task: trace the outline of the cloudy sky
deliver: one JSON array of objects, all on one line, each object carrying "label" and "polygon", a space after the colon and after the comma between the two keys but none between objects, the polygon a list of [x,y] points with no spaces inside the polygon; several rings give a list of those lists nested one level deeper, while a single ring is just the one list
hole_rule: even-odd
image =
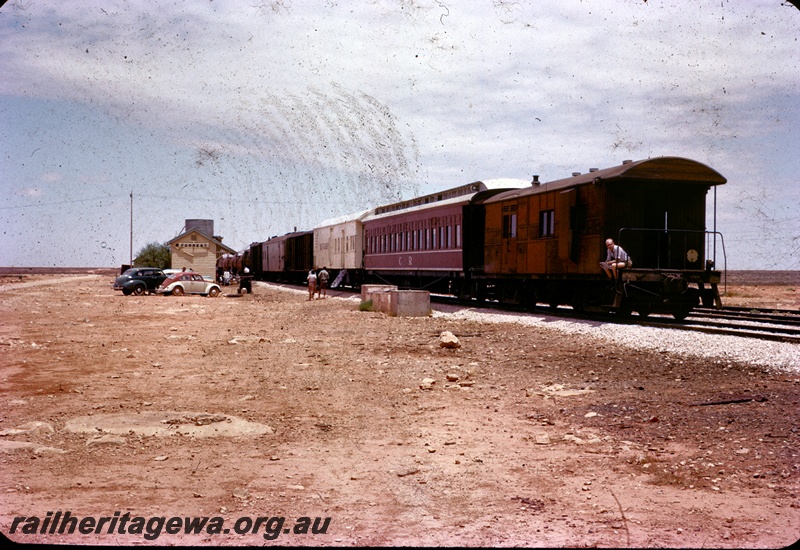
[{"label": "cloudy sky", "polygon": [[186,218],[213,218],[216,232],[234,249],[295,229],[309,229],[320,220],[418,194],[494,177],[560,179],[574,172],[657,156],[684,156],[707,164],[729,179],[717,192],[717,229],[724,234],[728,269],[800,269],[800,10],[782,0],[561,0],[557,1],[449,0],[128,0],[8,0],[0,11],[0,266],[116,266],[129,262],[133,213],[133,250],[178,236]]}]

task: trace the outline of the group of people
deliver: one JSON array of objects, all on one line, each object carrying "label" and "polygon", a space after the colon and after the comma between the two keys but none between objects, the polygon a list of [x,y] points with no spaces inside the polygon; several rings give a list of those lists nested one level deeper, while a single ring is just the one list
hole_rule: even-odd
[{"label": "group of people", "polygon": [[311,269],[307,277],[309,296],[309,301],[314,299],[314,294],[317,293],[320,299],[326,297],[326,290],[328,286],[329,273],[324,265],[321,269],[317,270]]}]

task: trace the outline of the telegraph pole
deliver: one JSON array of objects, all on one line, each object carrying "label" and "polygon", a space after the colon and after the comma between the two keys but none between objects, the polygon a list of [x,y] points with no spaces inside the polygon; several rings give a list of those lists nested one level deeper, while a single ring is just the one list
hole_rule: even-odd
[{"label": "telegraph pole", "polygon": [[133,255],[133,194],[131,189],[130,196],[130,253],[129,266],[132,267],[134,262],[132,261]]}]

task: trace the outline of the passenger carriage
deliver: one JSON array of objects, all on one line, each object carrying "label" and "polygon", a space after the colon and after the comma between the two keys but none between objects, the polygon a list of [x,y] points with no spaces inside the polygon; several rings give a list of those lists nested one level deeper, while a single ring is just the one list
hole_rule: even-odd
[{"label": "passenger carriage", "polygon": [[314,264],[317,268],[326,267],[331,277],[331,288],[336,288],[341,285],[345,286],[358,287],[362,282],[364,263],[364,242],[363,219],[375,211],[366,210],[357,213],[326,220],[313,230]]},{"label": "passenger carriage", "polygon": [[[717,287],[721,274],[715,268],[716,246],[722,237],[706,228],[706,201],[709,190],[726,183],[726,179],[708,166],[686,158],[661,157],[638,161],[625,161],[621,165],[601,170],[595,169],[571,177],[500,194],[486,201],[484,265],[471,292],[476,295],[490,295],[502,300],[524,303],[542,302],[552,305],[569,304],[578,309],[609,306],[625,313],[635,310],[644,315],[654,312],[667,312],[682,320],[700,299],[706,305],[721,304]],[[598,264],[605,256],[604,240],[612,237],[633,259],[632,268],[622,270],[618,281],[608,281]]]},{"label": "passenger carriage", "polygon": [[459,294],[464,282],[465,265],[469,264],[470,247],[465,247],[465,242],[473,246],[483,233],[481,213],[472,208],[497,193],[527,185],[523,180],[497,179],[470,183],[451,189],[380,207],[363,218],[364,236],[364,268],[367,280],[395,284],[403,288],[414,288],[440,292]]}]

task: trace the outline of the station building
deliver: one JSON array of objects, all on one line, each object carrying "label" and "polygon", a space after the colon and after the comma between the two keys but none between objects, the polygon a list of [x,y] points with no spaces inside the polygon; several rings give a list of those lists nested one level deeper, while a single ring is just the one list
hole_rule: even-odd
[{"label": "station building", "polygon": [[214,235],[214,221],[202,219],[186,219],[182,233],[168,242],[171,254],[171,265],[173,269],[181,269],[192,270],[206,277],[215,278],[216,268],[217,259],[224,254],[236,254],[235,250],[221,243],[222,237]]}]

